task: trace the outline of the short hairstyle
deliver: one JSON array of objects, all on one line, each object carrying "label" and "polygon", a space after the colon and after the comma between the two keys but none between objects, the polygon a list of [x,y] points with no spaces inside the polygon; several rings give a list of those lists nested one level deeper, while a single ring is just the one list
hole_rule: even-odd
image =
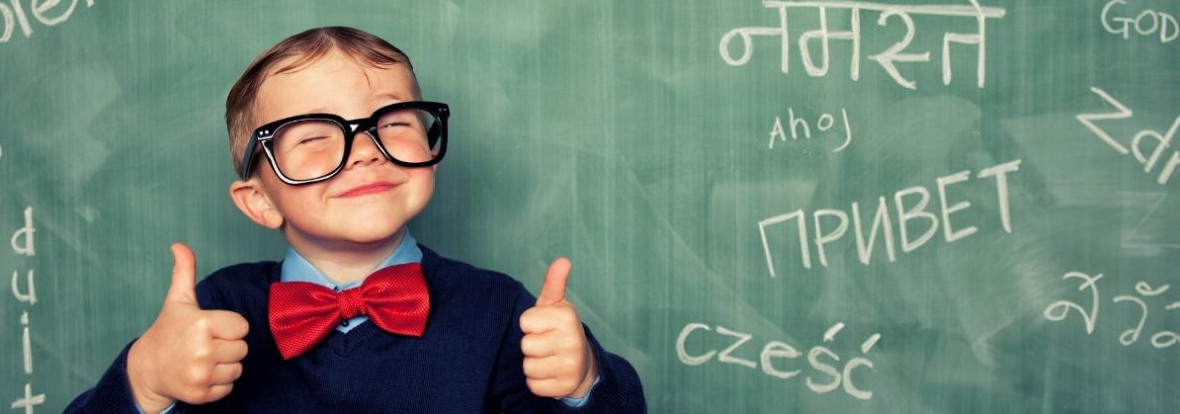
[{"label": "short hairstyle", "polygon": [[403,62],[409,69],[413,83],[413,99],[421,99],[421,91],[408,56],[395,46],[372,34],[350,27],[322,27],[305,31],[282,40],[258,56],[246,69],[230,90],[226,102],[225,120],[229,136],[230,152],[236,172],[240,175],[247,160],[242,159],[252,131],[259,121],[255,119],[256,96],[263,82],[273,74],[290,73],[303,68],[332,51],[340,51],[361,63],[375,67],[389,67]]}]

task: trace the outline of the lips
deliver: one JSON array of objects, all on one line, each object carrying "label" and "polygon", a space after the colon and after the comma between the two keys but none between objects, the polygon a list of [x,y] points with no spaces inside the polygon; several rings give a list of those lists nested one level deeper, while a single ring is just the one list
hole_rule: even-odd
[{"label": "lips", "polygon": [[340,198],[350,198],[379,193],[391,190],[399,186],[397,184],[386,182],[375,182],[355,187],[339,195]]}]

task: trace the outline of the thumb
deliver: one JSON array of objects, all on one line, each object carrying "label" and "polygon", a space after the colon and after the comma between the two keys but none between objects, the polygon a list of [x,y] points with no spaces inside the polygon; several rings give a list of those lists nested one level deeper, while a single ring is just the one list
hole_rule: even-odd
[{"label": "thumb", "polygon": [[196,283],[195,258],[194,254],[189,247],[182,243],[175,243],[170,247],[174,258],[174,263],[170,288],[165,299],[166,302],[179,302],[197,305],[195,290]]},{"label": "thumb", "polygon": [[543,286],[538,298],[536,305],[541,306],[557,304],[565,300],[566,291],[571,265],[569,260],[563,257],[559,257],[551,263],[546,274]]}]

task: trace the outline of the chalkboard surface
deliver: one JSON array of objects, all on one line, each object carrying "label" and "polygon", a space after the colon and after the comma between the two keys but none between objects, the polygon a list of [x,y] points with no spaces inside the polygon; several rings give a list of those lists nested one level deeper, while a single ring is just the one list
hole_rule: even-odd
[{"label": "chalkboard surface", "polygon": [[227,185],[233,180],[222,118],[227,89],[252,58],[275,41],[313,26],[350,25],[375,33],[402,47],[414,60],[426,98],[451,104],[452,140],[431,205],[411,226],[416,238],[445,255],[516,276],[536,293],[548,262],[558,254],[572,257],[571,299],[605,346],[630,360],[641,375],[652,413],[789,412],[862,413],[1162,413],[1180,411],[1180,281],[1180,104],[1180,3],[1161,0],[1024,1],[976,0],[916,1],[505,1],[409,2],[1,0],[0,9],[0,233],[9,244],[0,254],[0,412],[56,412],[96,381],[122,347],[153,321],[170,278],[169,243],[184,240],[195,249],[200,274],[237,262],[279,259],[286,248],[280,236],[252,225],[228,202]]}]

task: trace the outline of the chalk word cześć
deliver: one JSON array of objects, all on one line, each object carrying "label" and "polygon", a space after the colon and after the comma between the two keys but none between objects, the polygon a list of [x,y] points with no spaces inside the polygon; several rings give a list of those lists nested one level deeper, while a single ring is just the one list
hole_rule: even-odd
[{"label": "chalk word cze\u015b\u0107", "polygon": [[[783,368],[779,364],[786,364],[802,355],[795,347],[785,342],[777,341],[766,342],[758,354],[758,361],[742,357],[750,351],[738,350],[754,336],[717,325],[715,331],[704,323],[689,323],[682,330],[676,340],[676,349],[679,360],[686,365],[699,366],[713,361],[743,366],[754,370],[760,366],[763,373],[768,376],[785,380],[799,375],[803,371]],[[854,357],[839,365],[841,357],[826,345],[811,347],[807,354],[807,361],[810,368],[822,374],[819,378],[828,377],[826,381],[811,375],[805,376],[805,384],[813,393],[822,394],[841,388],[849,395],[860,400],[870,400],[874,392],[856,387],[853,377],[859,367],[871,371],[874,367],[873,362],[865,357]],[[700,350],[695,347],[691,353],[688,344],[690,336],[694,334],[734,338],[733,343],[723,349]],[[861,355],[867,355],[881,338],[880,333],[874,333],[860,345]],[[840,322],[831,327],[824,333],[823,342],[828,345],[833,342],[837,334],[846,326]],[[696,331],[715,332],[710,334]]]}]

